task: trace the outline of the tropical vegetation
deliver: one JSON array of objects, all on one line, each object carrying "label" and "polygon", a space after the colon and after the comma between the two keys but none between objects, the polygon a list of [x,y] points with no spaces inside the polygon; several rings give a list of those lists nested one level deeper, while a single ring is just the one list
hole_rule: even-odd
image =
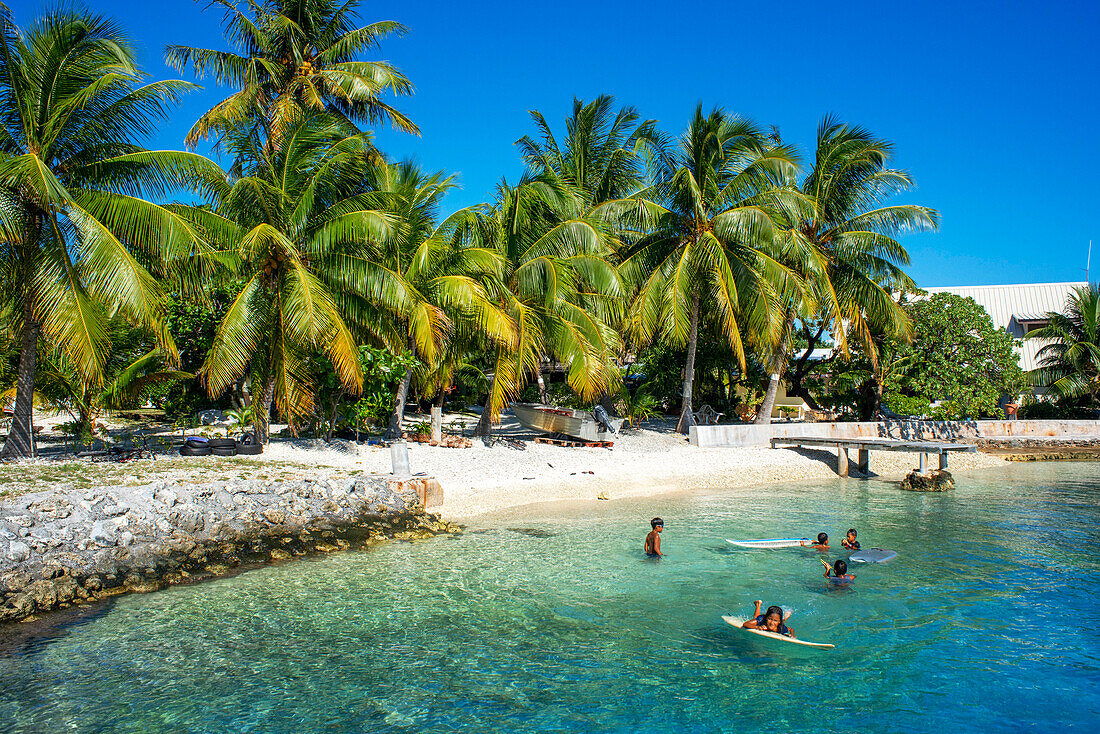
[{"label": "tropical vegetation", "polygon": [[[226,48],[167,47],[168,64],[225,90],[224,99],[200,116],[177,151],[143,148],[191,82],[148,80],[137,66],[132,44],[116,22],[82,11],[49,11],[23,29],[0,10],[0,347],[0,384],[14,399],[4,458],[34,455],[34,402],[70,410],[82,436],[95,430],[101,411],[150,402],[186,422],[203,408],[222,407],[266,442],[274,417],[294,432],[324,436],[375,430],[399,436],[406,402],[482,406],[477,432],[486,435],[509,403],[524,398],[610,408],[637,423],[662,410],[678,414],[679,429],[687,432],[702,401],[729,415],[770,417],[779,378],[812,402],[823,398],[803,355],[826,343],[860,382],[852,394],[937,399],[968,415],[989,409],[991,391],[942,374],[935,390],[926,381],[936,355],[919,353],[929,329],[951,330],[931,316],[943,299],[902,305],[900,294],[915,290],[899,235],[938,226],[936,211],[893,201],[914,183],[906,172],[889,167],[891,143],[828,116],[821,122],[812,163],[803,174],[800,152],[773,130],[722,109],[698,106],[678,136],[609,96],[574,101],[561,133],[541,112],[531,112],[533,131],[515,141],[526,170],[518,180],[501,180],[491,201],[452,212],[444,209],[455,176],[387,157],[369,128],[384,124],[415,135],[418,127],[393,104],[413,87],[398,67],[368,57],[403,27],[394,21],[361,22],[356,0],[257,0],[244,6],[213,0],[211,9],[221,13]],[[1053,386],[1095,386],[1082,343],[1096,343],[1079,318],[1067,315],[1065,350],[1048,350]],[[203,144],[227,159],[226,168],[193,151]],[[1005,366],[992,381],[1003,390],[1017,377]]]},{"label": "tropical vegetation", "polygon": [[1100,396],[1100,283],[1080,286],[1069,297],[1064,312],[1046,313],[1047,325],[1029,331],[1027,339],[1041,340],[1043,344],[1037,354],[1039,367],[1033,377],[1037,385],[1047,388],[1054,396],[1066,399],[1085,399],[1091,409],[1096,410]]}]

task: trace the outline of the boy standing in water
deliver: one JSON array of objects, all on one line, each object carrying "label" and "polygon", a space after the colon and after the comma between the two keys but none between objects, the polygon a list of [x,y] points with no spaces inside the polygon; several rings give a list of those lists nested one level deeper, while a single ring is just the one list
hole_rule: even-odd
[{"label": "boy standing in water", "polygon": [[823,532],[819,532],[816,542],[808,543],[803,542],[802,545],[807,546],[823,551],[829,549],[829,539],[827,533]]},{"label": "boy standing in water", "polygon": [[644,546],[646,555],[652,557],[659,557],[663,556],[660,547],[660,535],[663,530],[663,521],[660,517],[656,517],[651,520],[651,532],[646,536]]}]

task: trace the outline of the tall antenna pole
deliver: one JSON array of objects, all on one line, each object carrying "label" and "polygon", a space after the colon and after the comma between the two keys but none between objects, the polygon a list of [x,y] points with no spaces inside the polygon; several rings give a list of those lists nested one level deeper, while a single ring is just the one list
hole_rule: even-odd
[{"label": "tall antenna pole", "polygon": [[1086,285],[1091,283],[1089,275],[1090,274],[1091,256],[1092,240],[1090,239],[1089,245],[1087,262],[1086,271]]}]

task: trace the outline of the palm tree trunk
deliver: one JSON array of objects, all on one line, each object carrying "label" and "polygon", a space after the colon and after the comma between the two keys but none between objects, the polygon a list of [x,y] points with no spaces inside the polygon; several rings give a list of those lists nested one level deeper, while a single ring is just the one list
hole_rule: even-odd
[{"label": "palm tree trunk", "polygon": [[497,380],[497,374],[495,370],[490,384],[488,393],[481,416],[472,434],[476,437],[487,437],[491,435],[492,426],[491,411],[492,398]]},{"label": "palm tree trunk", "polygon": [[677,431],[687,434],[691,426],[695,425],[692,402],[694,367],[698,338],[698,323],[700,299],[698,294],[693,295],[691,315],[687,355],[686,359],[682,392],[682,404],[680,417],[677,426]]},{"label": "palm tree trunk", "polygon": [[254,402],[253,414],[254,432],[258,442],[265,445],[269,443],[270,437],[270,410],[273,399],[275,382],[273,377],[269,377],[265,383],[264,390],[258,402]]},{"label": "palm tree trunk", "polygon": [[37,343],[40,326],[33,311],[33,300],[29,294],[25,297],[20,357],[17,375],[16,394],[12,424],[0,455],[1,459],[13,459],[34,458],[36,451],[33,429],[33,395],[36,369],[37,351]]},{"label": "palm tree trunk", "polygon": [[784,331],[780,342],[770,361],[771,371],[768,386],[763,403],[753,423],[760,425],[770,425],[771,418],[778,392],[780,381],[786,366],[787,349],[793,320],[793,312],[788,308],[785,318]]},{"label": "palm tree trunk", "polygon": [[386,434],[386,439],[395,439],[401,437],[403,416],[405,408],[409,386],[411,381],[412,369],[408,368],[405,375],[400,382],[397,389],[394,402],[394,407],[390,417],[388,428]]},{"label": "palm tree trunk", "polygon": [[540,397],[540,402],[545,405],[548,404],[548,394],[540,362],[539,368],[536,373],[537,377],[537,381]]}]

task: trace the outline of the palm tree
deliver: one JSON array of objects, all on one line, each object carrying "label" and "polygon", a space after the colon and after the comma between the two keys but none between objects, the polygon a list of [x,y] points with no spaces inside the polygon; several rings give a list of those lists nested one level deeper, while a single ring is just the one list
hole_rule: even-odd
[{"label": "palm tree", "polygon": [[101,384],[109,345],[108,318],[114,314],[154,332],[170,364],[176,361],[175,349],[165,327],[167,297],[154,276],[185,276],[203,246],[198,234],[177,213],[142,198],[189,186],[195,177],[213,176],[218,167],[193,153],[145,150],[136,141],[152,133],[182,92],[193,86],[181,81],[146,82],[136,66],[133,46],[113,21],[84,11],[50,11],[24,32],[16,28],[6,7],[0,6],[0,179],[0,293],[17,319],[20,356],[13,424],[0,457],[33,457],[32,413],[38,339],[43,336],[63,351],[72,368],[90,385]]},{"label": "palm tree", "polygon": [[774,144],[752,123],[716,108],[706,116],[699,105],[676,147],[653,156],[655,184],[638,196],[634,205],[624,201],[604,208],[619,210],[620,217],[632,211],[651,231],[626,251],[622,270],[637,289],[628,317],[629,332],[642,344],[661,334],[676,344],[687,346],[679,430],[686,432],[694,422],[692,414],[692,387],[702,299],[707,299],[707,311],[717,319],[720,331],[745,369],[745,334],[751,344],[773,343],[778,332],[780,295],[795,283],[792,273],[770,254],[774,232],[773,219],[778,217],[790,198],[782,188],[796,164],[792,149]]},{"label": "palm tree", "polygon": [[[905,338],[909,331],[908,320],[894,296],[893,289],[910,290],[916,286],[900,267],[909,264],[908,252],[893,238],[907,231],[935,231],[940,217],[935,210],[915,205],[882,205],[883,201],[914,186],[909,173],[886,167],[894,150],[890,142],[876,138],[862,127],[843,124],[827,116],[818,127],[815,161],[800,189],[807,206],[789,211],[802,214],[788,221],[779,234],[783,258],[801,275],[807,287],[799,298],[785,304],[786,315],[779,345],[768,354],[769,386],[755,422],[769,424],[780,380],[787,368],[789,337],[797,317],[812,348],[827,328],[831,330],[841,351],[847,352],[846,332],[855,333],[876,365],[873,334]],[[809,323],[817,324],[813,334]],[[881,400],[880,383],[876,392]]]},{"label": "palm tree", "polygon": [[573,196],[575,192],[535,179],[514,186],[500,185],[496,202],[484,217],[487,235],[503,259],[504,270],[492,289],[493,302],[511,319],[515,336],[509,343],[497,343],[490,358],[492,375],[486,405],[474,434],[487,436],[495,419],[510,400],[516,399],[531,377],[539,372],[543,359],[552,357],[566,366],[566,381],[583,400],[591,401],[611,391],[619,375],[612,363],[620,345],[620,336],[587,305],[593,301],[621,298],[623,294],[617,271],[606,258],[612,247],[600,222],[582,216],[561,220],[562,196]]},{"label": "palm tree", "polygon": [[1047,313],[1048,325],[1029,331],[1025,338],[1047,342],[1037,352],[1039,368],[1034,375],[1039,385],[1047,386],[1062,397],[1077,398],[1087,395],[1095,411],[1100,393],[1100,283],[1078,287],[1068,298],[1065,313]]},{"label": "palm tree", "polygon": [[[459,210],[439,223],[438,212],[441,199],[454,185],[454,179],[440,172],[425,174],[412,162],[376,166],[367,177],[366,184],[373,194],[366,197],[391,216],[397,224],[396,233],[382,244],[380,264],[406,285],[406,308],[392,314],[393,326],[404,338],[406,349],[420,361],[422,377],[438,368],[446,345],[459,329],[481,335],[495,342],[510,341],[514,336],[511,320],[492,303],[484,284],[485,279],[499,277],[504,265],[498,252],[479,245],[477,212],[471,208]],[[415,369],[409,367],[398,386],[388,429],[389,437],[399,437],[404,407]]]},{"label": "palm tree", "polygon": [[342,384],[355,394],[362,386],[357,335],[369,332],[395,349],[403,341],[383,315],[406,308],[410,290],[401,277],[381,264],[381,243],[394,235],[396,223],[388,213],[374,209],[361,181],[380,160],[368,136],[338,119],[323,113],[306,116],[287,129],[282,145],[272,150],[259,135],[234,139],[234,152],[252,175],[224,178],[216,187],[213,211],[191,210],[186,214],[215,243],[215,253],[244,283],[217,330],[208,358],[200,373],[211,396],[219,395],[235,380],[251,372],[255,384],[262,385],[259,400],[253,403],[255,428],[261,442],[268,439],[269,407],[274,399],[283,415],[291,418],[308,413],[312,406],[313,380],[306,367],[310,352],[321,351],[329,357]]},{"label": "palm tree", "polygon": [[[608,243],[617,248],[636,234],[628,225],[628,219],[616,216],[619,210],[614,204],[635,195],[645,187],[645,153],[663,142],[653,120],[640,121],[640,116],[633,107],[625,106],[615,110],[613,96],[601,95],[588,104],[575,97],[571,114],[565,121],[565,135],[559,142],[543,115],[536,110],[530,113],[538,132],[539,140],[526,135],[517,142],[526,163],[528,179],[540,182],[554,193],[553,204],[554,215],[560,222],[582,217],[600,223],[606,231]],[[588,296],[582,305],[601,320],[616,327],[620,327],[625,299],[610,299]],[[543,399],[547,398],[541,368],[535,372]]]},{"label": "palm tree", "polygon": [[574,98],[572,113],[566,121],[566,136],[559,142],[542,114],[536,110],[530,113],[542,140],[524,136],[517,142],[531,175],[547,181],[556,181],[571,187],[577,199],[576,209],[583,212],[602,203],[626,198],[637,193],[645,185],[643,152],[659,140],[654,120],[639,122],[640,116],[633,107],[625,106],[614,112],[614,97],[601,95],[589,104]]},{"label": "palm tree", "polygon": [[166,51],[167,63],[181,71],[188,66],[199,79],[211,76],[219,83],[236,90],[200,117],[185,138],[190,148],[213,135],[220,143],[224,136],[240,126],[255,127],[267,134],[269,144],[276,142],[303,112],[327,112],[351,122],[374,124],[385,121],[406,132],[418,133],[416,125],[382,98],[385,93],[410,94],[413,86],[400,71],[385,61],[359,61],[360,53],[376,49],[387,36],[404,33],[404,26],[388,20],[358,26],[357,0],[249,0],[247,14],[231,0],[210,0],[210,4],[224,7],[224,32],[233,52],[170,44]]}]

